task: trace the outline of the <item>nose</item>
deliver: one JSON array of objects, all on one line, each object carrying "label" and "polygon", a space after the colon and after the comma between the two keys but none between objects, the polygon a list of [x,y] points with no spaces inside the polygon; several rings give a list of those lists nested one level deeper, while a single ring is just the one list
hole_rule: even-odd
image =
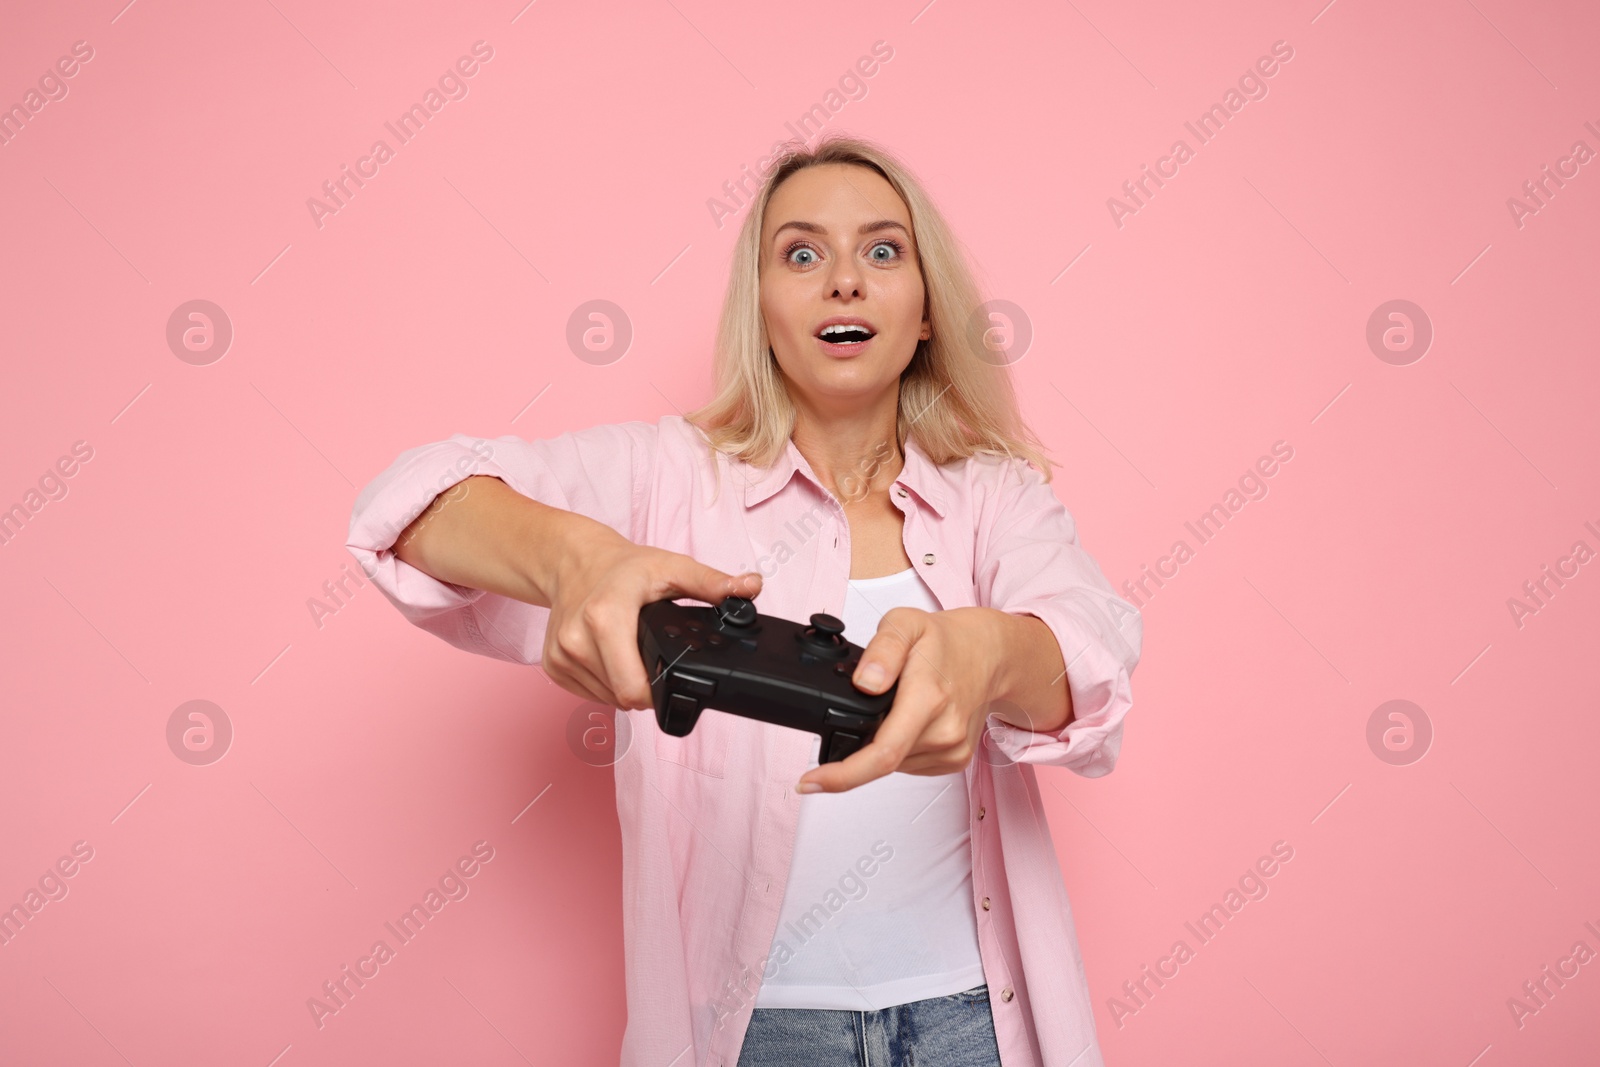
[{"label": "nose", "polygon": [[837,297],[845,295],[857,298],[861,296],[861,279],[858,267],[851,261],[840,259],[835,261],[829,272],[828,282],[831,287],[830,296]]}]

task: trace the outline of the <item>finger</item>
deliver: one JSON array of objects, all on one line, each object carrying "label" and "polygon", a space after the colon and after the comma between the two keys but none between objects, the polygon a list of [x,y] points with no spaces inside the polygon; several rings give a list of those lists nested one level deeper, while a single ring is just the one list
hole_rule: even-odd
[{"label": "finger", "polygon": [[941,705],[944,709],[943,715],[935,714],[911,751],[901,762],[897,770],[904,773],[945,774],[963,769],[976,752],[970,718],[963,732],[951,739],[950,709],[947,702]]},{"label": "finger", "polygon": [[555,683],[565,691],[586,700],[613,707],[618,706],[605,693],[597,692],[592,685],[586,684],[569,674],[552,670],[547,672]]},{"label": "finger", "polygon": [[805,773],[799,782],[817,782],[823,792],[842,792],[894,772],[915,749],[916,743],[934,716],[941,700],[936,691],[903,680],[889,713],[881,722],[871,742],[841,761],[821,764]]},{"label": "finger", "polygon": [[650,708],[652,704],[650,684],[653,680],[642,661],[637,640],[638,608],[634,608],[632,622],[622,622],[602,628],[595,633],[598,640],[598,654],[601,660],[605,677],[620,702],[615,706],[630,709]]},{"label": "finger", "polygon": [[895,770],[899,773],[914,774],[928,776],[939,776],[965,770],[965,764],[958,766],[952,765],[952,757],[947,754],[924,753],[907,756]]},{"label": "finger", "polygon": [[912,645],[921,634],[926,623],[926,612],[895,608],[886,613],[880,620],[878,629],[865,648],[860,661],[852,675],[852,683],[858,688],[870,693],[879,694],[885,691],[902,672],[907,661]]},{"label": "finger", "polygon": [[735,576],[698,562],[691,557],[679,555],[667,572],[654,599],[689,597],[717,605],[725,596],[734,595],[752,598],[758,595],[762,587],[762,577],[757,571]]},{"label": "finger", "polygon": [[611,689],[583,661],[557,648],[545,658],[546,671],[557,684],[597,702],[613,707],[620,707]]},{"label": "finger", "polygon": [[567,687],[593,701],[614,707],[618,706],[613,693],[590,671],[585,668],[579,667],[575,669],[569,668],[565,673],[565,681],[572,683]]}]

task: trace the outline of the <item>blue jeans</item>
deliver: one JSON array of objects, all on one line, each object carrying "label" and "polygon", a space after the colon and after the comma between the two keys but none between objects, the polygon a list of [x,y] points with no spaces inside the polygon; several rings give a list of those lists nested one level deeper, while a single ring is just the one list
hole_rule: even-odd
[{"label": "blue jeans", "polygon": [[986,984],[967,991],[869,1011],[774,1008],[754,1008],[736,1067],[938,1067],[1001,1067]]}]

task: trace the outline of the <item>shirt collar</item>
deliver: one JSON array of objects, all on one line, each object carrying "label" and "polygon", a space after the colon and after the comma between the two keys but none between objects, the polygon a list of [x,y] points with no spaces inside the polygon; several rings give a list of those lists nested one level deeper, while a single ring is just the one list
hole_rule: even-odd
[{"label": "shirt collar", "polygon": [[[744,502],[747,509],[772,496],[785,487],[797,471],[826,493],[827,491],[791,438],[786,440],[784,451],[771,467],[764,469],[742,464],[746,479]],[[908,435],[904,446],[905,458],[902,470],[893,484],[914,492],[920,501],[942,519],[946,513],[945,486],[941,470],[923,451],[913,436]]]}]

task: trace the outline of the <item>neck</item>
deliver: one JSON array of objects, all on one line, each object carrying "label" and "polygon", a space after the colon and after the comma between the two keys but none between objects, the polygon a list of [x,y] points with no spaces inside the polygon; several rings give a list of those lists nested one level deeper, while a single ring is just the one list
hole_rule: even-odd
[{"label": "neck", "polygon": [[888,487],[899,474],[905,460],[897,441],[897,412],[891,396],[891,404],[854,416],[823,420],[798,409],[792,439],[818,479],[842,503],[847,505]]}]

